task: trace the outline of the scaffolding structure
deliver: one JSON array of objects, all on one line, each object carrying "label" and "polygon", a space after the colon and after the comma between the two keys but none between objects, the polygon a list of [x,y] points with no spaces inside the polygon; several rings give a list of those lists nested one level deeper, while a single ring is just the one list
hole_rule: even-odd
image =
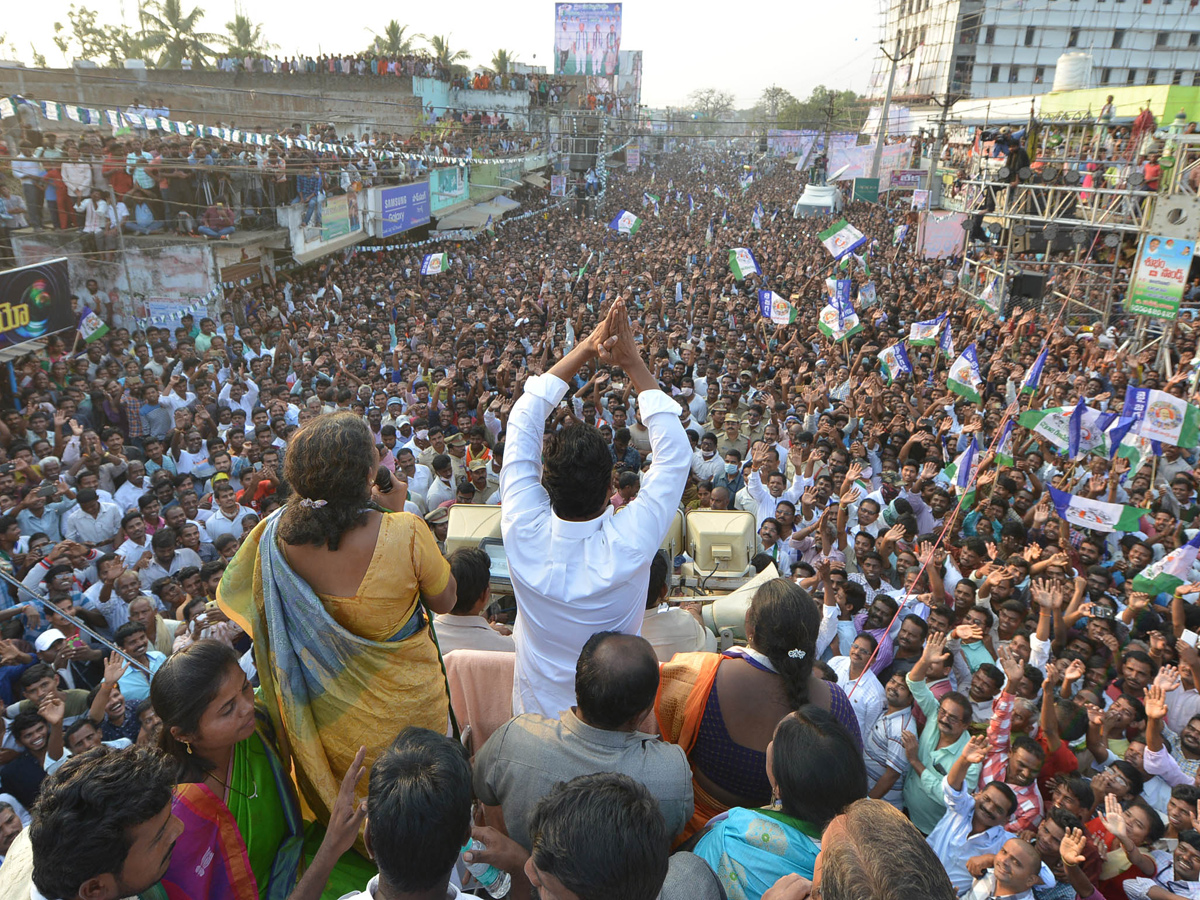
[{"label": "scaffolding structure", "polygon": [[[991,174],[984,170],[965,183],[964,264],[959,288],[977,300],[1000,298],[1003,303],[1026,299],[1040,300],[1043,309],[1061,304],[1065,324],[1108,326],[1116,315],[1125,315],[1117,305],[1127,289],[1131,266],[1147,234],[1167,233],[1193,240],[1200,236],[1200,135],[1178,135],[1166,138],[1163,175],[1158,191],[1149,190],[1140,172],[1125,165],[1123,188],[1106,186],[1115,180],[1108,171],[1083,172],[1082,159],[1070,159],[1070,140],[1055,157],[1039,160],[1040,167],[1028,167],[1014,173],[1003,167]],[[1167,320],[1138,315],[1134,345],[1143,349],[1158,342],[1172,330]],[[1084,157],[1085,129],[1080,129],[1080,157]]]}]

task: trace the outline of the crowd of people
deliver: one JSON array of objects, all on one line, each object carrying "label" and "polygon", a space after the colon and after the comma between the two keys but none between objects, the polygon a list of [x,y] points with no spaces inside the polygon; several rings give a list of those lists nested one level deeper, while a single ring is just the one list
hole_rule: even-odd
[{"label": "crowd of people", "polygon": [[[25,228],[78,231],[86,254],[112,255],[119,245],[119,232],[129,236],[165,233],[211,239],[226,238],[238,229],[275,227],[278,206],[319,204],[325,197],[360,191],[374,184],[409,183],[426,176],[439,157],[478,159],[512,156],[533,150],[541,143],[535,135],[515,129],[504,114],[430,110],[435,126],[406,137],[378,132],[338,136],[332,127],[305,132],[298,124],[278,138],[259,145],[246,133],[241,140],[205,139],[158,133],[130,133],[112,137],[95,130],[61,138],[54,132],[24,128],[7,153],[0,179],[0,239]],[[300,145],[296,139],[312,140],[313,150]]]},{"label": "crowd of people", "polygon": [[[1197,447],[1164,443],[1143,453],[1074,452],[1065,435],[1016,414],[1077,408],[1133,415],[1126,389],[1161,390],[1165,403],[1194,400],[1194,334],[1179,326],[1168,345],[1169,378],[1133,343],[1133,321],[1117,315],[1106,330],[1063,319],[1055,305],[988,308],[961,294],[901,236],[915,215],[902,204],[850,202],[844,214],[868,239],[840,269],[817,236],[832,220],[791,217],[803,176],[730,146],[663,154],[607,181],[605,208],[645,218],[631,236],[557,206],[470,243],[445,246],[451,265],[437,277],[420,275],[422,247],[331,258],[231,295],[213,314],[135,331],[109,313],[111,332],[88,343],[51,338],[45,351],[15,362],[16,401],[0,420],[0,570],[30,589],[5,593],[0,618],[0,695],[8,705],[0,772],[0,896],[119,897],[160,886],[180,897],[455,897],[460,891],[560,898],[999,898],[1139,900],[1200,896],[1200,698]],[[687,562],[658,551],[677,510],[752,514],[757,538],[750,574],[758,571],[735,646],[721,648],[699,609],[711,599],[671,588]],[[489,548],[446,551],[453,508],[498,504],[509,592],[493,597],[497,563]],[[837,341],[824,317],[827,275],[849,281],[861,329]],[[760,271],[739,280],[726,262],[732,247],[750,248]],[[786,325],[761,314],[760,288],[791,302]],[[974,349],[980,380],[964,374],[950,346]],[[906,340],[908,366],[881,366],[880,352]],[[1073,511],[1122,506],[1118,520]]]}]

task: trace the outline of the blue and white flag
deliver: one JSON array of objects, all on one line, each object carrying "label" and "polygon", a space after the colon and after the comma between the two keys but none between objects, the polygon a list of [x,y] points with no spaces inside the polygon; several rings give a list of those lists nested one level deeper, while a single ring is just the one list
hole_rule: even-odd
[{"label": "blue and white flag", "polygon": [[946,321],[939,340],[939,348],[947,360],[953,359],[955,355],[954,345],[950,323]]},{"label": "blue and white flag", "polygon": [[1015,461],[1013,456],[1012,439],[1012,435],[1015,424],[1015,419],[1010,417],[1007,421],[1005,425],[998,443],[996,453],[996,461],[999,466],[1013,466]]},{"label": "blue and white flag", "polygon": [[677,304],[681,304],[683,301],[683,291],[681,282],[677,281],[675,288],[675,300]]},{"label": "blue and white flag", "polygon": [[627,210],[621,210],[615,218],[609,223],[609,228],[619,233],[632,235],[636,234],[642,223],[642,219]]},{"label": "blue and white flag", "polygon": [[983,383],[980,373],[974,342],[951,364],[947,383],[947,387],[953,392],[976,403],[982,402],[981,390]]},{"label": "blue and white flag", "polygon": [[858,296],[859,304],[864,307],[874,305],[877,299],[876,292],[876,288],[873,282],[868,282],[860,286]]},{"label": "blue and white flag", "polygon": [[911,374],[913,370],[903,342],[881,350],[878,356],[884,374],[889,384],[902,375]]},{"label": "blue and white flag", "polygon": [[1082,437],[1083,417],[1087,408],[1085,399],[1081,397],[1071,415],[1068,422],[1068,440],[1067,455],[1069,459],[1076,459],[1079,454]]},{"label": "blue and white flag", "polygon": [[762,225],[763,211],[760,202],[756,207],[752,215],[752,225],[755,230],[762,230]]},{"label": "blue and white flag", "polygon": [[695,206],[693,198],[691,193],[689,191],[688,195],[689,213],[693,213],[695,210]]},{"label": "blue and white flag", "polygon": [[1043,369],[1049,353],[1049,348],[1047,345],[1038,356],[1027,374],[1021,388],[1021,393],[1033,393],[1038,389]]},{"label": "blue and white flag", "polygon": [[439,274],[449,268],[448,254],[443,253],[424,255],[420,270],[422,275],[434,275]]}]

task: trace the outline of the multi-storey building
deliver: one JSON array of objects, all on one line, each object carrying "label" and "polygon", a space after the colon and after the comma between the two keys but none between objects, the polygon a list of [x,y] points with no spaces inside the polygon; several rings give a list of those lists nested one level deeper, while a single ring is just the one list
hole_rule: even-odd
[{"label": "multi-storey building", "polygon": [[[898,39],[901,52],[908,54],[898,67],[893,96],[914,101],[947,95],[989,97],[1040,93],[1051,89],[1062,56],[1073,53],[1060,63],[1073,69],[1060,84],[1070,88],[1153,84],[1200,85],[1200,0],[944,0],[889,0],[881,47],[894,54]],[[890,63],[882,53],[878,54],[868,95],[881,98],[886,88]]]}]

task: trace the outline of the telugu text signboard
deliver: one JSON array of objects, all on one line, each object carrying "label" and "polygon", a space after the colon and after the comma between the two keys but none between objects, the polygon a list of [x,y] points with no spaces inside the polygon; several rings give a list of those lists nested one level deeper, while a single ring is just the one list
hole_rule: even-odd
[{"label": "telugu text signboard", "polygon": [[1132,313],[1167,319],[1176,319],[1185,289],[1196,242],[1159,235],[1149,235],[1145,239],[1127,296],[1125,306]]},{"label": "telugu text signboard", "polygon": [[381,192],[382,220],[381,237],[389,237],[430,222],[430,195],[428,181],[414,184],[385,188]]}]

